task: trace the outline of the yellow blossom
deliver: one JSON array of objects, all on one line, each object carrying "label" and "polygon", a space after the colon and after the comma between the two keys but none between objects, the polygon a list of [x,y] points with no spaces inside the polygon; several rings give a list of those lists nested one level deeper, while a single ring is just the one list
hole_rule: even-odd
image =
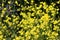
[{"label": "yellow blossom", "polygon": [[22,30],[18,32],[22,35],[24,35],[24,31]]},{"label": "yellow blossom", "polygon": [[0,39],[3,39],[3,35],[0,35]]},{"label": "yellow blossom", "polygon": [[8,1],[8,4],[12,3],[10,2],[12,1]]},{"label": "yellow blossom", "polygon": [[52,35],[57,36],[58,36],[58,33],[56,32],[52,32]]},{"label": "yellow blossom", "polygon": [[3,26],[3,29],[6,29],[6,26]]},{"label": "yellow blossom", "polygon": [[54,26],[53,30],[54,30],[58,31],[59,29],[59,27],[58,26]]},{"label": "yellow blossom", "polygon": [[45,15],[41,17],[41,21],[42,20],[46,22],[50,21],[49,20],[49,18],[48,14],[45,14]]},{"label": "yellow blossom", "polygon": [[2,34],[1,30],[0,33],[1,34]]},{"label": "yellow blossom", "polygon": [[3,9],[4,11],[8,9],[6,8]]},{"label": "yellow blossom", "polygon": [[30,33],[28,30],[25,34],[26,38],[27,37],[31,34]]},{"label": "yellow blossom", "polygon": [[16,4],[18,5],[18,2],[16,0],[15,3]]},{"label": "yellow blossom", "polygon": [[15,40],[20,40],[20,37],[16,37]]},{"label": "yellow blossom", "polygon": [[4,5],[4,3],[2,3],[2,8]]},{"label": "yellow blossom", "polygon": [[53,23],[53,24],[57,24],[58,22],[56,19]]}]

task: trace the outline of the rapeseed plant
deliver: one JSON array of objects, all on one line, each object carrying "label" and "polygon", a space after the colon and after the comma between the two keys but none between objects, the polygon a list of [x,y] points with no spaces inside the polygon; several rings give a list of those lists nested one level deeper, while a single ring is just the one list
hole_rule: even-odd
[{"label": "rapeseed plant", "polygon": [[60,10],[58,6],[56,6],[56,4],[60,5],[60,0],[56,2],[54,1],[53,3],[52,0],[51,1],[51,3],[47,3],[47,0],[45,1],[38,0],[40,1],[36,0],[3,0],[3,2],[1,4],[2,8],[1,6],[2,10],[0,12],[0,40],[60,40],[59,38],[60,36],[60,11],[59,13]]}]

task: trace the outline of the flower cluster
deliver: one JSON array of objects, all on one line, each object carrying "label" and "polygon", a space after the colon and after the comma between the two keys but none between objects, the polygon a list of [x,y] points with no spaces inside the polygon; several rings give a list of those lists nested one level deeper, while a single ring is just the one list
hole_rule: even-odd
[{"label": "flower cluster", "polygon": [[36,2],[36,0],[3,0],[1,4],[1,5],[0,9],[1,7],[0,15],[0,40],[60,40],[60,9],[59,8],[60,6],[56,6],[59,5],[60,5],[60,0],[56,1],[57,2],[52,2],[48,4],[47,3],[46,1],[40,1],[40,0]]}]

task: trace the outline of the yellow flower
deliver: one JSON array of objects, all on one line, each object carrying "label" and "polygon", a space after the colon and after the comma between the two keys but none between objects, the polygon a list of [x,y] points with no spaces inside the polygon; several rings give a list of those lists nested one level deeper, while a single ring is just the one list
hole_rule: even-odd
[{"label": "yellow flower", "polygon": [[0,33],[1,34],[2,34],[1,30]]},{"label": "yellow flower", "polygon": [[21,38],[16,36],[15,40],[21,40],[19,39]]},{"label": "yellow flower", "polygon": [[45,32],[42,32],[42,35],[45,35]]},{"label": "yellow flower", "polygon": [[35,11],[35,8],[31,8],[32,11]]},{"label": "yellow flower", "polygon": [[2,3],[2,8],[4,5],[4,3]]},{"label": "yellow flower", "polygon": [[40,36],[39,35],[35,35],[34,38],[37,40]]},{"label": "yellow flower", "polygon": [[3,29],[6,29],[6,26],[3,26]]},{"label": "yellow flower", "polygon": [[25,18],[27,18],[27,15],[25,13],[21,12],[20,15],[21,15]]},{"label": "yellow flower", "polygon": [[20,23],[18,22],[20,21],[16,21],[16,24]]},{"label": "yellow flower", "polygon": [[51,34],[51,30],[49,30],[45,32],[45,35],[49,36],[50,38]]},{"label": "yellow flower", "polygon": [[53,30],[54,30],[58,31],[59,29],[59,27],[58,26],[54,26]]},{"label": "yellow flower", "polygon": [[56,38],[54,37],[56,36],[52,36],[48,37],[52,39],[51,40]]},{"label": "yellow flower", "polygon": [[47,8],[49,8],[49,10],[53,10],[55,8],[51,5]]},{"label": "yellow flower", "polygon": [[8,1],[8,4],[12,3],[10,2],[12,1]]},{"label": "yellow flower", "polygon": [[26,1],[28,0],[23,0]]},{"label": "yellow flower", "polygon": [[50,21],[49,20],[49,18],[48,14],[45,14],[45,15],[41,17],[41,21],[42,20],[46,22]]},{"label": "yellow flower", "polygon": [[18,32],[22,35],[24,35],[24,31],[22,30]]},{"label": "yellow flower", "polygon": [[12,26],[13,23],[8,21],[9,26]]},{"label": "yellow flower", "polygon": [[16,10],[19,11],[20,11],[20,7],[19,9]]},{"label": "yellow flower", "polygon": [[42,5],[39,5],[39,9],[42,8]]},{"label": "yellow flower", "polygon": [[6,8],[2,9],[5,11],[8,9]]},{"label": "yellow flower", "polygon": [[32,13],[31,16],[34,16],[34,13]]},{"label": "yellow flower", "polygon": [[53,23],[53,24],[57,24],[58,22],[56,19]]},{"label": "yellow flower", "polygon": [[31,0],[31,4],[35,3],[34,2],[34,0]]},{"label": "yellow flower", "polygon": [[9,17],[6,18],[9,20],[11,20],[11,18]]},{"label": "yellow flower", "polygon": [[52,32],[53,37],[54,36],[58,36],[58,33],[56,32]]},{"label": "yellow flower", "polygon": [[16,4],[18,5],[18,2],[16,0],[15,3]]},{"label": "yellow flower", "polygon": [[20,6],[20,4],[17,5]]},{"label": "yellow flower", "polygon": [[25,30],[29,29],[27,28],[29,27],[24,27]]},{"label": "yellow flower", "polygon": [[51,5],[54,7],[56,4],[52,2]]},{"label": "yellow flower", "polygon": [[46,9],[48,6],[45,1],[43,4],[43,8]]},{"label": "yellow flower", "polygon": [[40,11],[42,10],[38,10],[36,14],[40,15]]},{"label": "yellow flower", "polygon": [[27,37],[31,34],[30,33],[28,30],[25,34],[25,37]]},{"label": "yellow flower", "polygon": [[16,22],[18,20],[17,16],[14,20],[13,18],[13,22]]},{"label": "yellow flower", "polygon": [[4,17],[4,14],[2,12],[1,17]]},{"label": "yellow flower", "polygon": [[39,27],[42,29],[44,29],[45,25],[44,27],[43,22]]},{"label": "yellow flower", "polygon": [[55,10],[52,10],[51,12],[53,17],[55,14]]},{"label": "yellow flower", "polygon": [[28,20],[29,24],[32,23],[34,23],[34,19],[33,18],[29,18]]},{"label": "yellow flower", "polygon": [[0,39],[3,39],[3,35],[0,35]]},{"label": "yellow flower", "polygon": [[11,16],[14,18],[16,18],[16,16],[14,15]]},{"label": "yellow flower", "polygon": [[50,12],[49,11],[48,7],[47,9],[46,7],[46,13]]},{"label": "yellow flower", "polygon": [[23,22],[23,24],[28,24],[28,21],[26,20],[22,20]]},{"label": "yellow flower", "polygon": [[60,0],[56,2],[58,3],[59,4],[60,4]]},{"label": "yellow flower", "polygon": [[24,0],[25,2],[29,4],[30,3],[26,0]]},{"label": "yellow flower", "polygon": [[15,40],[14,38],[13,40]]},{"label": "yellow flower", "polygon": [[3,40],[6,40],[4,37]]},{"label": "yellow flower", "polygon": [[28,40],[30,39],[30,36],[29,36],[24,39]]},{"label": "yellow flower", "polygon": [[43,2],[40,2],[40,4],[43,4]]},{"label": "yellow flower", "polygon": [[2,10],[2,14],[6,13],[4,12],[6,11]]}]

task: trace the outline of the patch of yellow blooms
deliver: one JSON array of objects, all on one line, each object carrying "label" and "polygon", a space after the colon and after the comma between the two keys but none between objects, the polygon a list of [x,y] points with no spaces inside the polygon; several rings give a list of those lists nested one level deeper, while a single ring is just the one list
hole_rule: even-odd
[{"label": "patch of yellow blooms", "polygon": [[[55,15],[58,12],[59,9],[58,8],[55,8],[55,6],[56,4],[55,3],[51,3],[51,5],[49,5],[46,2],[40,2],[40,5],[37,7],[37,4],[34,4],[34,0],[31,0],[31,5],[27,7],[26,5],[25,7],[23,5],[18,4],[18,0],[15,1],[15,3],[17,6],[21,6],[22,7],[21,10],[25,11],[25,10],[29,10],[29,11],[27,11],[27,13],[26,12],[23,12],[21,11],[20,14],[22,16],[22,19],[21,18],[20,16],[17,16],[13,14],[11,15],[11,17],[9,17],[9,13],[7,14],[5,13],[6,12],[7,8],[4,8],[2,9],[2,12],[0,16],[0,40],[7,40],[7,38],[8,38],[8,40],[9,40],[9,38],[12,40],[44,40],[44,37],[43,36],[47,36],[45,37],[46,40],[55,40],[58,37],[58,35],[60,35],[58,32],[60,32],[60,17],[59,20],[56,20],[54,19]],[[28,4],[30,3],[27,0],[24,0]],[[8,4],[11,4],[11,1],[8,1]],[[17,9],[17,11],[20,11],[20,8]],[[4,6],[4,3],[2,3],[2,7]],[[60,0],[57,3],[60,4]],[[52,12],[50,13],[51,15],[49,15],[49,12]],[[50,24],[53,23],[53,26]],[[41,8],[43,8],[43,10]],[[43,10],[45,10],[44,12]],[[32,10],[33,12],[31,12]],[[4,16],[6,14],[6,16]],[[5,18],[3,19],[3,17]],[[5,31],[7,31],[6,33]],[[41,39],[38,39],[41,38]],[[20,20],[22,20],[20,21]],[[53,30],[55,30],[53,31]],[[18,14],[18,13],[17,13]],[[52,17],[51,16],[52,16]],[[3,19],[3,20],[2,19]],[[49,23],[50,22],[50,23]],[[51,25],[51,26],[50,25]],[[53,27],[53,28],[52,28]],[[5,32],[5,33],[4,32]],[[7,34],[6,34],[7,33]],[[6,37],[5,36],[6,36]],[[9,38],[8,38],[9,37]]]}]

